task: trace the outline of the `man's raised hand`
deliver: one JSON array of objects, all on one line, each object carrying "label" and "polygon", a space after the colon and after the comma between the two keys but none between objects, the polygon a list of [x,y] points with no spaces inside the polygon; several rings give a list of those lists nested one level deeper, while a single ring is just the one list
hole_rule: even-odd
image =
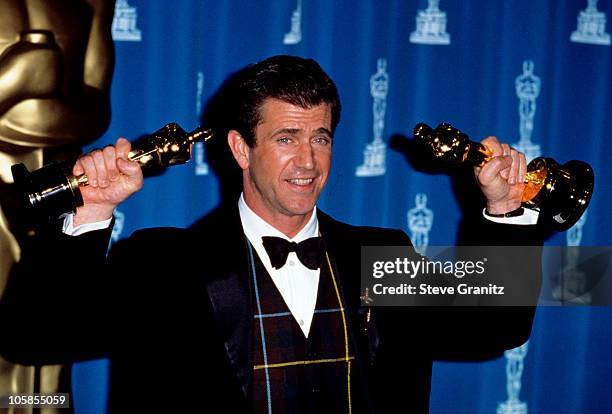
[{"label": "man's raised hand", "polygon": [[73,221],[74,226],[105,220],[111,217],[115,208],[134,193],[143,187],[143,176],[140,166],[137,162],[129,160],[128,156],[131,146],[130,141],[119,137],[114,146],[110,145],[100,150],[95,150],[80,157],[73,168],[73,173],[76,177],[85,173],[88,178],[88,185],[80,189],[82,194],[84,205],[78,208]]},{"label": "man's raised hand", "polygon": [[502,214],[515,210],[521,206],[521,198],[525,187],[524,182],[526,174],[526,159],[524,154],[512,148],[507,144],[500,143],[496,137],[489,136],[480,142],[492,150],[492,159],[483,166],[475,168],[475,172],[478,183],[486,199],[487,211],[493,214]]}]

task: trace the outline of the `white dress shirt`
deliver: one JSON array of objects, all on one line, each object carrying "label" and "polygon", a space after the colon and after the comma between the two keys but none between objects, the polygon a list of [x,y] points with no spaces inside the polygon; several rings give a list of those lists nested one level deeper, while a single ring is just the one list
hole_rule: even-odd
[{"label": "white dress shirt", "polygon": [[87,223],[75,226],[73,221],[74,213],[69,213],[64,215],[63,226],[63,232],[70,236],[76,236],[92,231],[98,230],[102,230],[108,228],[112,220],[112,217],[106,220],[101,221],[92,223]]},{"label": "white dress shirt", "polygon": [[536,225],[539,217],[539,211],[537,210],[527,208],[523,208],[523,214],[519,216],[515,217],[497,217],[491,216],[486,213],[486,209],[483,209],[482,213],[485,218],[491,221],[503,224],[526,225]]},{"label": "white dress shirt", "polygon": [[289,238],[265,221],[250,209],[241,194],[239,202],[239,212],[244,232],[281,295],[288,308],[306,337],[308,336],[316,305],[317,295],[320,273],[320,269],[312,270],[303,265],[294,252],[290,252],[284,266],[279,269],[273,269],[262,241],[262,236],[273,236],[298,243],[306,239],[319,236],[319,227],[315,207],[309,221],[298,233],[295,237]]}]

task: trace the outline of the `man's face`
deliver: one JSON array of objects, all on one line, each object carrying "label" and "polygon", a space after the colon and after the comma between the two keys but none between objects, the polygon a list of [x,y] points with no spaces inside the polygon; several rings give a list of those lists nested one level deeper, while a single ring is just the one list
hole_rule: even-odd
[{"label": "man's face", "polygon": [[245,199],[250,208],[267,221],[274,225],[279,220],[293,219],[299,222],[308,219],[328,178],[331,161],[332,148],[331,113],[329,105],[325,104],[306,109],[275,99],[267,99],[260,110],[262,120],[257,126],[255,132],[255,144],[253,148],[247,147],[246,163],[242,164],[244,172],[243,180]]}]

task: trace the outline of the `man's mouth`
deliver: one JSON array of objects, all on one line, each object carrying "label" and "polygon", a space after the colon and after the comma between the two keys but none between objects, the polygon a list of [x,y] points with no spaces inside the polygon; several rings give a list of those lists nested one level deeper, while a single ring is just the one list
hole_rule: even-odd
[{"label": "man's mouth", "polygon": [[292,184],[300,186],[306,186],[312,183],[315,180],[312,178],[299,178],[301,179],[296,178],[294,179],[287,179],[286,181]]}]

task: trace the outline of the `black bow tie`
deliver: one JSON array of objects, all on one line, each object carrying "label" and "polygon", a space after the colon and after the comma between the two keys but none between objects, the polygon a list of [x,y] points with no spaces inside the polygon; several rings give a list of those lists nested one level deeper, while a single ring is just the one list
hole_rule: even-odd
[{"label": "black bow tie", "polygon": [[315,237],[309,238],[299,243],[290,242],[282,238],[276,237],[266,236],[262,237],[263,245],[270,259],[272,266],[276,269],[280,269],[285,263],[290,252],[295,252],[301,262],[310,269],[315,270],[319,268],[322,262],[325,251],[323,237]]}]

